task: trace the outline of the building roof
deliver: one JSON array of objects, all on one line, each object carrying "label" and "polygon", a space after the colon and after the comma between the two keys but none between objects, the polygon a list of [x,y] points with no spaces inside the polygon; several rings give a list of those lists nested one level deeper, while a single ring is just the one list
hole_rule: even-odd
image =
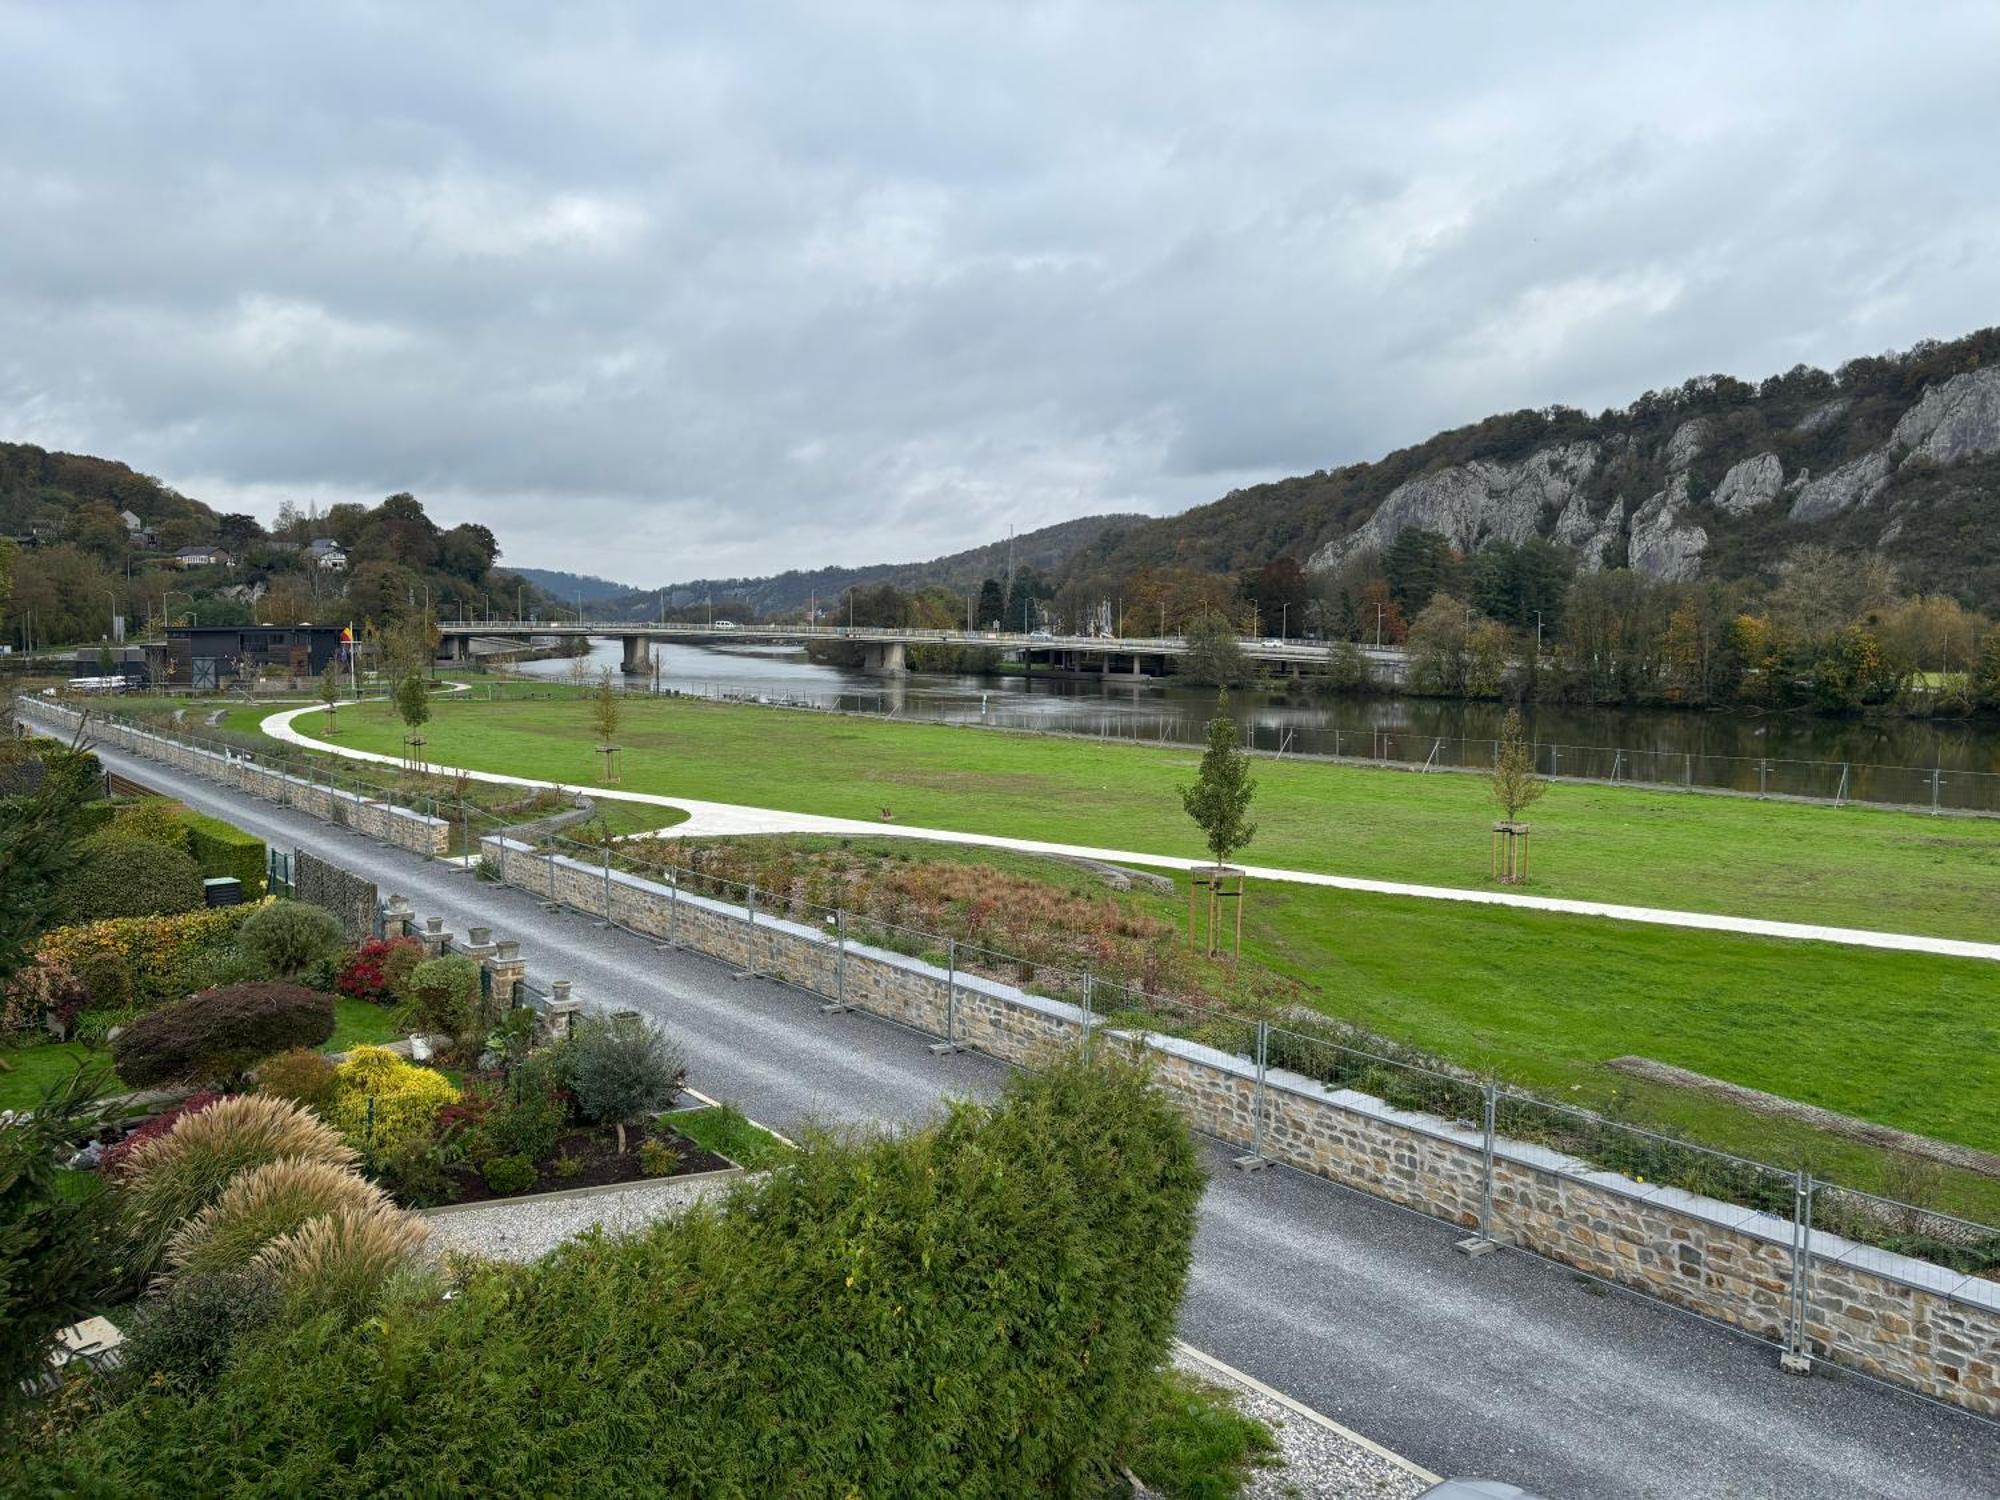
[{"label": "building roof", "polygon": [[331,552],[340,552],[344,550],[338,542],[329,538],[316,538],[308,544],[306,550],[311,553],[320,554]]},{"label": "building roof", "polygon": [[187,558],[201,556],[227,555],[225,550],[218,545],[206,545],[186,547],[178,550],[174,555],[180,558]]}]

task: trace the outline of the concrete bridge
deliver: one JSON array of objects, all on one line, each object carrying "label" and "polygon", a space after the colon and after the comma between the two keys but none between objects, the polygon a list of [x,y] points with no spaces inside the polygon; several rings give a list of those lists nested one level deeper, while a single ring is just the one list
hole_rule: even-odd
[{"label": "concrete bridge", "polygon": [[[442,654],[451,661],[472,656],[472,641],[516,642],[618,638],[623,644],[623,671],[636,675],[650,671],[648,648],[653,641],[688,644],[760,643],[764,644],[849,643],[860,647],[864,671],[889,675],[907,672],[907,649],[918,644],[991,650],[1017,658],[1030,672],[1108,677],[1170,676],[1190,649],[1185,639],[1078,636],[982,630],[825,626],[749,626],[619,621],[484,621],[439,622]],[[1271,640],[1240,642],[1244,655],[1262,667],[1297,674],[1317,673],[1327,667],[1328,649],[1325,643]],[[1362,647],[1376,681],[1399,684],[1405,676],[1406,653],[1397,648]]]}]

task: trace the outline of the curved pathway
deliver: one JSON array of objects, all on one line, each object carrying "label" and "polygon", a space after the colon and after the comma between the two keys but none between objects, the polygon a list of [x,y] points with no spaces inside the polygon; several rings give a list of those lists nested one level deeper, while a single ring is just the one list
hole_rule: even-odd
[{"label": "curved pathway", "polygon": [[[1273,867],[1237,865],[1252,878],[1374,894],[1507,907],[1684,928],[2000,961],[2000,943],[1995,943],[1660,908],[1358,878]],[[674,836],[698,837],[800,834],[897,837],[1174,870],[1204,867],[1206,860],[828,816],[621,789],[592,787],[592,798],[661,807],[687,812],[687,821],[673,827]],[[259,726],[272,739],[343,758],[396,765],[397,757],[335,744],[303,734],[292,723],[299,715],[324,711],[316,704],[268,715]],[[568,787],[552,781],[434,764],[433,768],[488,783],[542,789]]]}]

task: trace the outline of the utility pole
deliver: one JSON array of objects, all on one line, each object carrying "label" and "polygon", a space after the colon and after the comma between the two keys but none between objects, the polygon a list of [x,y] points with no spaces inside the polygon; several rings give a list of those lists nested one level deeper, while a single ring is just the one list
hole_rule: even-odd
[{"label": "utility pole", "polygon": [[1384,605],[1377,603],[1377,626],[1375,646],[1379,650],[1382,645],[1382,626]]}]

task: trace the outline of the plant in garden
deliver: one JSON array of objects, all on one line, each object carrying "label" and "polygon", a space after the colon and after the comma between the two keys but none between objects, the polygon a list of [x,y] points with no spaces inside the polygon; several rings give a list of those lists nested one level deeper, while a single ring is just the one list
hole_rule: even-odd
[{"label": "plant in garden", "polygon": [[343,960],[337,972],[335,988],[342,995],[376,1004],[387,1005],[398,999],[410,972],[422,958],[423,945],[414,939],[397,938],[387,940],[369,939]]},{"label": "plant in garden", "polygon": [[514,1154],[489,1158],[480,1169],[489,1188],[496,1194],[508,1195],[520,1192],[533,1184],[537,1176],[535,1165],[526,1155]]},{"label": "plant in garden", "polygon": [[221,1272],[245,1268],[267,1243],[317,1217],[341,1210],[391,1206],[384,1192],[349,1169],[324,1162],[285,1159],[246,1171],[235,1177],[217,1199],[185,1222],[167,1243],[166,1262],[171,1275]]},{"label": "plant in garden", "polygon": [[[0,797],[0,981],[5,981],[28,962],[37,937],[56,917],[62,903],[61,890],[77,863],[86,801],[95,791],[96,758],[71,750],[42,753],[43,781],[32,795]],[[0,752],[10,754],[19,742],[9,733],[0,739]]]},{"label": "plant in garden", "polygon": [[460,1038],[469,1035],[477,1022],[480,991],[480,968],[476,962],[459,955],[445,955],[417,963],[411,971],[405,988],[410,1029],[423,1034]]},{"label": "plant in garden", "polygon": [[340,696],[340,684],[338,663],[330,658],[318,682],[318,697],[324,706],[326,714],[324,732],[330,737],[338,734],[337,714]]},{"label": "plant in garden", "polygon": [[1270,1464],[1277,1453],[1277,1442],[1267,1425],[1243,1413],[1233,1395],[1170,1367],[1156,1375],[1151,1405],[1126,1464],[1148,1487],[1181,1500],[1234,1500],[1254,1469]]},{"label": "plant in garden", "polygon": [[124,918],[59,928],[42,936],[35,950],[39,961],[64,965],[77,975],[90,994],[84,1011],[78,1018],[78,1034],[89,1035],[96,1014],[134,1009],[142,1011],[182,997],[199,988],[232,957],[234,937],[255,909],[242,906],[199,910],[171,916]]},{"label": "plant in garden", "polygon": [[279,1311],[277,1286],[269,1276],[247,1269],[220,1273],[180,1275],[158,1294],[142,1302],[124,1346],[122,1371],[129,1380],[193,1392],[208,1387],[219,1377],[233,1348],[247,1334],[274,1321]]},{"label": "plant in garden", "polygon": [[280,900],[257,909],[243,923],[237,937],[238,947],[271,977],[290,978],[301,975],[318,963],[331,959],[337,961],[348,947],[338,919],[331,913],[308,903]]},{"label": "plant in garden", "polygon": [[439,1072],[407,1062],[383,1047],[356,1047],[335,1071],[335,1086],[327,1117],[346,1139],[378,1161],[430,1136],[440,1110],[459,1098],[458,1090]]},{"label": "plant in garden", "polygon": [[112,830],[121,838],[136,839],[187,852],[187,827],[182,815],[185,810],[178,804],[166,798],[149,797],[120,808],[115,815]]},{"label": "plant in garden", "polygon": [[99,1170],[109,1180],[116,1180],[135,1151],[146,1143],[170,1132],[182,1117],[198,1113],[218,1102],[224,1097],[221,1093],[210,1090],[200,1090],[189,1094],[178,1103],[147,1120],[119,1141],[105,1149],[99,1158]]},{"label": "plant in garden", "polygon": [[207,990],[143,1016],[124,1030],[112,1044],[112,1055],[120,1080],[135,1088],[172,1083],[195,1083],[230,1079],[277,1052],[323,1044],[334,1032],[334,997],[291,984],[259,982]]},{"label": "plant in garden", "polygon": [[90,999],[89,990],[74,969],[62,961],[36,958],[18,971],[0,989],[0,1032],[17,1032],[44,1028],[59,1037],[66,1037]]},{"label": "plant in garden", "polygon": [[288,1316],[297,1319],[331,1313],[351,1325],[372,1313],[387,1279],[408,1266],[428,1238],[428,1230],[421,1219],[392,1207],[375,1205],[361,1208],[342,1208],[309,1220],[264,1247],[253,1262],[253,1269],[273,1277],[282,1291]]},{"label": "plant in garden", "polygon": [[257,1085],[260,1093],[287,1100],[319,1113],[329,1105],[335,1088],[335,1065],[323,1054],[309,1047],[296,1047],[267,1058],[257,1068]]},{"label": "plant in garden", "polygon": [[594,1123],[610,1123],[616,1128],[620,1154],[626,1149],[626,1127],[671,1104],[686,1079],[686,1057],[662,1030],[637,1017],[580,1018],[562,1052],[564,1077],[583,1118]]},{"label": "plant in garden", "polygon": [[672,1175],[680,1164],[680,1154],[665,1142],[648,1138],[640,1147],[640,1159],[642,1174],[648,1177],[662,1177]]},{"label": "plant in garden", "polygon": [[175,1228],[220,1196],[237,1173],[281,1159],[296,1158],[350,1168],[357,1157],[333,1129],[293,1103],[262,1095],[240,1095],[221,1100],[198,1113],[181,1117],[167,1133],[146,1142],[132,1153],[125,1167],[119,1195],[123,1219],[134,1241],[132,1271],[142,1277],[153,1270]]},{"label": "plant in garden", "polygon": [[82,841],[79,862],[63,877],[58,896],[58,917],[65,924],[186,912],[202,907],[204,899],[201,871],[184,847],[172,847],[124,834],[115,825]]},{"label": "plant in garden", "polygon": [[478,1128],[479,1143],[468,1146],[468,1154],[521,1154],[536,1162],[546,1156],[571,1122],[572,1095],[564,1084],[563,1047],[538,1052],[515,1070],[507,1085],[507,1097],[496,1105]]},{"label": "plant in garden", "polygon": [[[580,1236],[532,1267],[485,1265],[467,1270],[444,1301],[433,1283],[381,1284],[379,1320],[343,1331],[318,1322],[274,1331],[240,1347],[213,1390],[187,1399],[143,1393],[30,1462],[26,1487],[36,1493],[246,1493],[278,1471],[299,1492],[381,1493],[407,1487],[411,1473],[450,1493],[508,1492],[530,1473],[538,1490],[615,1494],[779,1494],[809,1475],[814,1494],[890,1493],[912,1496],[1082,1495],[1109,1481],[1157,1405],[1156,1373],[1170,1352],[1202,1190],[1201,1159],[1179,1109],[1152,1088],[1145,1068],[1103,1047],[1094,1061],[1063,1057],[1042,1073],[1010,1078],[996,1107],[962,1102],[931,1126],[895,1138],[811,1140],[791,1167],[630,1236]],[[582,1435],[643,1431],[645,1442],[581,1441]]]},{"label": "plant in garden", "polygon": [[0,1124],[0,1410],[12,1405],[21,1395],[21,1381],[41,1374],[55,1332],[92,1311],[115,1277],[114,1217],[101,1180],[65,1173],[72,1137],[98,1117],[94,1099],[103,1081],[100,1071],[79,1069],[45,1090],[32,1112]]}]

